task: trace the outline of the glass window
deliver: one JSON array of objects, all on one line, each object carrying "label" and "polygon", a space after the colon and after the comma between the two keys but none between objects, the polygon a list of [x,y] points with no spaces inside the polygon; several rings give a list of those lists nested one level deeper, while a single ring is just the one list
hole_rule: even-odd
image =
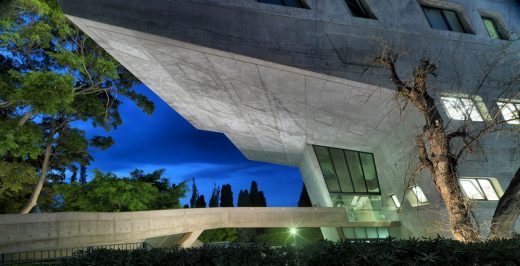
[{"label": "glass window", "polygon": [[379,187],[378,182],[373,155],[369,153],[361,153],[360,151],[359,155],[361,160],[363,173],[366,181],[367,188],[369,192],[379,192]]},{"label": "glass window", "polygon": [[367,190],[360,161],[359,158],[358,152],[352,151],[345,151],[346,158],[348,163],[348,168],[349,166],[351,176],[353,181],[354,187],[355,192],[367,192]]},{"label": "glass window", "polygon": [[370,239],[375,239],[379,238],[378,233],[378,232],[377,228],[368,227],[366,228],[367,238]]},{"label": "glass window", "polygon": [[448,115],[451,119],[458,120],[483,121],[482,115],[480,113],[477,106],[473,100],[467,98],[455,97],[441,97],[442,102]]},{"label": "glass window", "polygon": [[483,15],[482,19],[485,26],[489,35],[492,39],[504,39],[501,34],[499,30],[498,25],[494,19],[490,17],[484,17]]},{"label": "glass window", "polygon": [[424,204],[428,203],[428,200],[422,189],[418,186],[412,186],[411,189],[419,204]]},{"label": "glass window", "polygon": [[284,6],[302,8],[309,9],[308,5],[306,4],[304,0],[256,0],[261,3],[262,3],[279,5]]},{"label": "glass window", "polygon": [[367,239],[367,236],[365,228],[354,228],[354,232],[355,232],[356,239]]},{"label": "glass window", "polygon": [[436,8],[432,7],[422,6],[424,12],[428,20],[431,27],[435,29],[451,31],[465,33],[466,31],[457,13],[452,10]]},{"label": "glass window", "polygon": [[388,238],[389,237],[389,233],[388,228],[384,228],[380,227],[381,228],[377,228],[379,238],[384,239],[384,238]]},{"label": "glass window", "polygon": [[485,198],[483,191],[481,190],[477,180],[473,179],[461,179],[460,181],[464,191],[467,197],[471,199],[480,200],[484,200]]},{"label": "glass window", "polygon": [[341,192],[340,188],[334,169],[329,153],[328,148],[319,146],[315,146],[314,149],[324,178],[329,192]]},{"label": "glass window", "polygon": [[345,0],[346,3],[353,16],[358,17],[373,19],[376,19],[374,15],[372,15],[372,14],[363,0]]},{"label": "glass window", "polygon": [[388,237],[389,233],[388,228],[382,227],[355,227],[351,228],[342,228],[344,235],[345,239],[349,239],[353,240],[356,239],[360,240],[375,239],[383,239]]},{"label": "glass window", "polygon": [[498,102],[497,104],[500,109],[504,119],[507,123],[512,124],[520,124],[520,103],[514,102]]},{"label": "glass window", "polygon": [[480,179],[482,178],[474,179],[465,178],[459,180],[466,196],[471,199],[478,200],[499,200],[498,195],[493,185],[489,179]]},{"label": "glass window", "polygon": [[331,148],[320,146],[314,146],[315,153],[323,175],[330,193],[348,193],[356,195],[380,195],[380,191],[375,163],[373,154],[335,148]]},{"label": "glass window", "polygon": [[393,195],[392,193],[391,198],[393,202],[396,207],[396,208],[400,208],[401,206],[401,204],[398,198],[394,193]]},{"label": "glass window", "polygon": [[354,232],[354,228],[343,228],[343,232],[346,239],[356,239],[356,236]]},{"label": "glass window", "polygon": [[341,189],[342,192],[354,192],[352,181],[350,177],[350,176],[347,164],[344,154],[343,150],[340,149],[330,148],[330,152],[339,182]]}]

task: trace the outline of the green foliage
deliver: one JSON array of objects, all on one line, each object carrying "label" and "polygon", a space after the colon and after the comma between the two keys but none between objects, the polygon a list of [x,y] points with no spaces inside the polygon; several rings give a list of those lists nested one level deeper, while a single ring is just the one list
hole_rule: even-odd
[{"label": "green foliage", "polygon": [[[47,178],[56,181],[64,179],[66,171],[76,172],[79,164],[84,169],[93,159],[88,152],[89,147],[105,149],[111,146],[114,142],[110,137],[97,136],[90,140],[86,138],[85,132],[75,129],[75,121],[87,121],[108,131],[123,123],[119,113],[120,95],[125,96],[136,103],[145,113],[152,114],[155,105],[143,95],[133,90],[136,79],[106,52],[66,19],[55,0],[9,0],[0,2],[0,162],[23,163],[34,166],[34,172],[42,171],[44,159],[43,152],[48,144],[52,146],[52,153]],[[171,196],[163,195],[165,201],[171,201]],[[18,201],[26,195],[21,195],[12,198]],[[130,204],[132,208],[139,208],[139,204],[135,205]]]},{"label": "green foliage", "polygon": [[233,194],[232,189],[230,184],[227,184],[223,185],[221,190],[220,207],[232,207],[234,206],[233,201]]},{"label": "green foliage", "polygon": [[220,242],[234,242],[236,239],[237,234],[235,228],[221,228],[217,229],[205,230],[198,238],[198,240],[202,241],[203,243]]},{"label": "green foliage", "polygon": [[0,162],[0,213],[6,213],[15,212],[19,210],[24,202],[17,201],[12,199],[18,199],[23,196],[30,193],[33,184],[36,183],[37,178],[36,173],[33,167],[25,163],[9,162]]},{"label": "green foliage", "polygon": [[82,252],[74,257],[64,259],[63,263],[67,265],[170,265],[274,265],[290,265],[311,266],[334,265],[495,265],[520,265],[520,238],[466,244],[452,240],[438,238],[438,239],[385,240],[366,242],[343,242],[337,243],[322,241],[296,248],[287,246],[277,248],[261,245],[232,245],[228,247],[208,246],[186,249],[179,248],[125,251],[121,250],[94,250],[92,254]]},{"label": "green foliage", "polygon": [[32,123],[30,123],[21,128],[17,126],[18,122],[16,120],[0,121],[0,158],[9,156],[15,158],[25,158],[36,159],[41,153],[41,145],[43,141],[42,132],[38,126]]},{"label": "green foliage", "polygon": [[[94,177],[91,181],[84,184],[73,182],[53,185],[55,202],[51,208],[56,211],[86,211],[105,212],[136,211],[162,209],[180,208],[180,198],[184,197],[186,190],[184,182],[177,186],[168,186],[168,179],[162,179],[163,170],[156,171],[151,174],[145,174],[140,170],[136,169],[132,178],[119,178],[115,175],[111,173],[103,173],[96,170]],[[139,176],[154,176],[154,178],[135,178],[136,173],[140,173]]]}]

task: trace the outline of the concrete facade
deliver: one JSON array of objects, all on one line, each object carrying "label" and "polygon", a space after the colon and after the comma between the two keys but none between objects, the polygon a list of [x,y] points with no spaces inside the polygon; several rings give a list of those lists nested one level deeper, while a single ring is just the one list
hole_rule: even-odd
[{"label": "concrete facade", "polygon": [[[262,3],[252,0],[151,0],[147,1],[107,0],[62,0],[60,4],[69,18],[173,108],[197,128],[224,133],[249,159],[295,166],[299,167],[314,206],[322,207],[334,205],[311,145],[318,145],[373,153],[379,178],[382,211],[394,211],[401,222],[401,230],[396,236],[434,236],[445,233],[447,220],[439,194],[428,176],[420,176],[416,181],[428,197],[429,205],[415,206],[404,200],[398,213],[389,196],[393,193],[400,199],[407,199],[410,195],[407,173],[413,160],[414,136],[422,125],[420,117],[412,108],[403,109],[395,100],[394,87],[389,80],[387,71],[372,64],[372,59],[381,52],[383,43],[401,54],[398,67],[401,76],[407,76],[421,57],[428,57],[439,64],[438,77],[430,81],[437,97],[442,93],[472,94],[488,70],[500,55],[510,53],[509,60],[518,60],[518,43],[490,38],[482,21],[481,15],[491,16],[505,29],[518,32],[520,28],[520,2],[510,0],[405,0],[395,1],[365,0],[376,19],[366,19],[352,16],[344,0],[306,0],[310,9],[294,8]],[[504,190],[520,163],[520,147],[512,138],[491,136],[482,140],[484,149],[481,154],[467,156],[458,169],[462,177],[495,178]],[[462,33],[432,29],[420,5],[426,5],[455,10],[469,33]],[[504,63],[497,66],[478,93],[486,106],[490,107],[513,71]],[[490,220],[496,201],[475,202],[477,220],[484,228]],[[338,237],[335,232],[323,230],[330,240]],[[390,212],[377,219],[390,219]]]},{"label": "concrete facade", "polygon": [[80,212],[68,213],[18,214],[0,215],[0,253],[69,248],[143,242],[147,242],[154,247],[172,246],[176,244],[186,247],[190,247],[204,230],[220,228],[264,228],[281,227],[285,228],[296,227],[348,227],[352,226],[377,227],[389,227],[396,224],[391,222],[349,221],[344,208],[271,208],[254,207],[250,208],[229,208],[183,209],[133,212],[109,213],[92,213]]}]

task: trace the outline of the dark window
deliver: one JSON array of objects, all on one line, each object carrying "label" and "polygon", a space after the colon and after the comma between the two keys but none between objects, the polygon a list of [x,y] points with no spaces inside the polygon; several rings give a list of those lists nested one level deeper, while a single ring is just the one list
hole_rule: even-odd
[{"label": "dark window", "polygon": [[310,9],[308,5],[306,4],[304,0],[256,0],[261,3],[262,3],[279,5],[284,6],[301,8]]},{"label": "dark window", "polygon": [[360,195],[380,195],[380,192],[376,168],[372,153],[367,153],[320,146],[314,146],[315,153],[328,189],[330,193],[344,193]]},{"label": "dark window", "polygon": [[372,14],[370,10],[363,0],[345,0],[346,3],[353,16],[358,17],[373,19],[377,18]]},{"label": "dark window", "polygon": [[483,16],[482,19],[485,26],[490,37],[494,39],[506,39],[501,33],[499,29],[498,24],[493,18]]},{"label": "dark window", "polygon": [[455,11],[446,9],[435,8],[431,7],[423,6],[423,10],[428,20],[431,27],[435,29],[451,31],[465,33],[467,33],[458,15]]}]

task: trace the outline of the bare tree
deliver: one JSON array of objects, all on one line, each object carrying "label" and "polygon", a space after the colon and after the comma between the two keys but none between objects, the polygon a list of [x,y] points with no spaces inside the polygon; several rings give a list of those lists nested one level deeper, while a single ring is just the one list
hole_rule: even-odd
[{"label": "bare tree", "polygon": [[[470,203],[463,194],[457,169],[458,164],[464,154],[473,151],[480,145],[480,141],[484,136],[501,131],[513,132],[516,128],[507,123],[518,120],[518,114],[509,119],[502,119],[501,113],[506,106],[507,102],[501,106],[492,106],[494,113],[477,125],[468,117],[457,127],[451,125],[449,120],[444,120],[440,112],[427,81],[430,76],[435,76],[438,66],[429,59],[423,57],[414,69],[410,79],[404,80],[399,76],[396,66],[398,54],[392,52],[386,45],[381,55],[376,57],[374,61],[377,65],[382,66],[389,71],[390,80],[396,87],[397,98],[415,107],[419,112],[424,120],[424,126],[416,138],[416,151],[419,163],[412,175],[416,175],[426,169],[431,175],[434,183],[439,192],[448,212],[450,230],[456,240],[467,242],[479,241],[483,239],[479,229],[471,221],[471,208]],[[517,173],[499,203],[494,217],[490,235],[502,237],[511,230],[520,212],[520,180],[519,173]],[[513,98],[519,95],[510,93],[518,89],[518,76],[505,85],[501,95],[507,95]],[[472,97],[483,87],[485,81],[493,71],[490,68],[476,88]]]}]

